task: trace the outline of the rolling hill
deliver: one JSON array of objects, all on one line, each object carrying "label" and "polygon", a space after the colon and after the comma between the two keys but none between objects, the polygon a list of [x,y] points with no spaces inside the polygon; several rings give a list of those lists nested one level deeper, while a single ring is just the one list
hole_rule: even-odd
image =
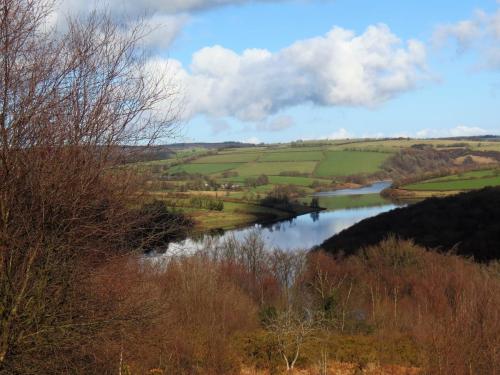
[{"label": "rolling hill", "polygon": [[391,235],[404,239],[412,239],[419,245],[445,252],[451,250],[459,255],[473,257],[476,261],[483,262],[500,259],[500,187],[490,187],[485,189],[460,194],[443,198],[431,198],[416,204],[394,210],[362,221],[325,241],[320,247],[331,253],[344,253],[348,255],[356,253],[360,248],[376,244]]}]

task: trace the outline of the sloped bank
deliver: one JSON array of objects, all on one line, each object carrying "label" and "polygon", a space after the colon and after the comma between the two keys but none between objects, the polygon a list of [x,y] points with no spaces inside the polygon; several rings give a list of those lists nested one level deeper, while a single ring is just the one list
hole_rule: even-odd
[{"label": "sloped bank", "polygon": [[412,239],[418,244],[425,247],[445,251],[453,250],[459,255],[474,257],[475,261],[485,262],[500,259],[500,187],[494,187],[443,198],[430,198],[410,206],[400,208],[366,219],[326,240],[320,247],[330,253],[338,253],[342,252],[348,255],[353,254],[361,248],[376,244],[391,235],[404,239]]}]

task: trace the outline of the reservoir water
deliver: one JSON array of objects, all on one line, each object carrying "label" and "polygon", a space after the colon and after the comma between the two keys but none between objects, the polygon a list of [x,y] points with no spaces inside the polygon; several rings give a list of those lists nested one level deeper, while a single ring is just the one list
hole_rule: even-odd
[{"label": "reservoir water", "polygon": [[[258,233],[267,248],[280,248],[286,250],[309,249],[320,244],[332,236],[362,220],[396,208],[394,204],[381,200],[376,205],[352,208],[334,209],[298,216],[292,219],[281,221],[266,225],[256,224],[245,228],[226,231],[219,235],[211,235],[207,234],[199,238],[189,238],[183,241],[169,244],[167,254],[195,251],[204,247],[209,242],[212,246],[230,239],[241,241],[251,233]],[[357,189],[349,189],[318,193],[315,195],[321,197],[340,197],[351,196],[355,198],[366,194],[375,195],[390,185],[390,182],[379,182],[370,186]]]},{"label": "reservoir water", "polygon": [[314,194],[314,196],[321,197],[346,196],[358,195],[373,194],[379,194],[383,190],[391,186],[392,182],[390,181],[380,181],[370,185],[358,188],[350,189],[344,189],[332,191],[320,192]]}]

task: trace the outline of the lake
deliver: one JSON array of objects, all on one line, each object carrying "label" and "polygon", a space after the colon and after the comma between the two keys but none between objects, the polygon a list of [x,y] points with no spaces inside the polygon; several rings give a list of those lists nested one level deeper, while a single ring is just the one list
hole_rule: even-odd
[{"label": "lake", "polygon": [[345,196],[359,195],[372,194],[379,194],[383,190],[390,187],[393,181],[380,181],[370,185],[353,189],[344,189],[332,191],[320,192],[314,194],[314,196],[319,197],[324,197]]},{"label": "lake", "polygon": [[[208,234],[196,239],[191,238],[178,242],[169,244],[167,254],[183,252],[192,252],[205,247],[208,240],[212,244],[222,242],[230,238],[242,240],[251,233],[257,232],[264,242],[267,248],[280,248],[286,250],[309,249],[320,244],[325,240],[362,220],[396,208],[395,204],[385,203],[372,206],[329,210],[298,216],[292,219],[285,220],[266,225],[256,224],[245,228],[226,231],[222,234],[216,236]],[[318,193],[314,196],[325,197],[341,197],[350,196],[354,199],[365,194],[376,194],[389,186],[391,182],[379,182],[370,186],[357,189],[348,189]]]}]

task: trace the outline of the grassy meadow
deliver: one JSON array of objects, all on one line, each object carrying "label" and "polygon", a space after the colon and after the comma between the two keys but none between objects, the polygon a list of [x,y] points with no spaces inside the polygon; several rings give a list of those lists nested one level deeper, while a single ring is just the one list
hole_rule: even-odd
[{"label": "grassy meadow", "polygon": [[[141,171],[152,171],[153,180],[166,181],[167,188],[160,187],[154,192],[162,196],[173,191],[186,191],[193,195],[208,195],[224,202],[224,209],[217,211],[189,206],[189,199],[182,209],[194,218],[200,230],[216,228],[232,228],[260,221],[284,218],[294,214],[280,209],[260,206],[260,201],[278,187],[293,187],[300,203],[307,207],[311,204],[312,194],[318,190],[332,190],[347,182],[364,184],[382,178],[390,178],[383,166],[400,151],[418,147],[430,147],[444,151],[469,150],[473,152],[500,152],[500,142],[490,141],[463,141],[442,139],[428,140],[400,139],[362,139],[357,140],[313,141],[243,147],[237,148],[205,149],[201,147],[186,148],[176,152],[175,156],[169,159],[137,163]],[[425,198],[430,196],[443,195],[500,184],[500,176],[496,170],[485,169],[409,183],[400,187],[401,191],[410,193],[413,197]],[[320,207],[327,209],[338,209],[382,205],[389,201],[376,194],[348,197],[321,197],[318,201]],[[263,182],[255,182],[264,175]],[[475,157],[490,161],[488,157]],[[456,159],[462,161],[466,158],[462,156]],[[199,181],[195,187],[193,181]]]},{"label": "grassy meadow", "polygon": [[183,164],[175,166],[169,169],[169,172],[173,173],[184,172],[191,174],[195,174],[210,175],[233,169],[238,167],[240,165],[237,163],[192,163],[188,164]]},{"label": "grassy meadow", "polygon": [[500,171],[497,169],[493,169],[487,170],[474,171],[466,173],[447,176],[423,181],[416,183],[403,186],[401,189],[413,191],[465,191],[484,188],[484,187],[500,185]]},{"label": "grassy meadow", "polygon": [[[201,156],[169,168],[168,173],[174,173],[183,172],[209,175],[217,179],[223,179],[220,172],[231,171],[237,173],[237,177],[232,177],[232,181],[242,181],[248,177],[254,177],[264,174],[271,178],[274,184],[293,184],[303,186],[309,186],[316,179],[329,181],[336,177],[360,174],[372,174],[380,171],[382,163],[395,151],[391,149],[382,152],[376,151],[349,150],[344,146],[327,144],[320,147],[279,147],[275,146],[265,147],[252,147],[237,149],[222,150],[213,155]],[[287,177],[293,177],[290,181]],[[158,164],[160,162],[150,162]]]},{"label": "grassy meadow", "polygon": [[369,174],[379,172],[382,164],[390,155],[390,153],[382,152],[356,151],[327,151],[325,156],[317,166],[314,174],[319,177],[326,177],[345,176],[359,174]]}]

